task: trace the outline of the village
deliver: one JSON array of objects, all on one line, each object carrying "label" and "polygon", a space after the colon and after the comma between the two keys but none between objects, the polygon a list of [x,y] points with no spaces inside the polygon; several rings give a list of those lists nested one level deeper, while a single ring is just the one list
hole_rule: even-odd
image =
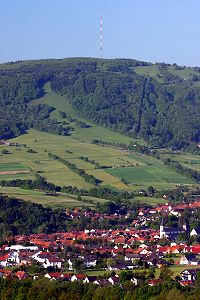
[{"label": "village", "polygon": [[[123,217],[120,212],[112,214],[101,213],[91,210],[80,210],[76,209],[66,212],[69,221],[73,221],[88,218],[94,221],[100,222],[104,219],[115,220],[127,220],[127,224],[118,228],[102,229],[91,228],[83,230],[71,230],[67,232],[58,232],[50,234],[42,234],[20,235],[12,237],[8,237],[2,244],[0,248],[0,277],[5,278],[10,277],[14,277],[20,280],[27,278],[37,279],[42,277],[47,278],[52,281],[68,281],[72,282],[79,281],[83,283],[92,283],[101,286],[119,284],[123,276],[135,285],[139,285],[145,282],[152,286],[163,282],[165,275],[170,276],[183,286],[193,286],[200,270],[200,228],[190,228],[190,224],[185,223],[181,226],[165,226],[166,219],[175,218],[180,220],[186,210],[192,215],[199,213],[200,203],[199,198],[191,203],[167,204],[154,206],[146,205],[139,209],[137,217],[129,223],[130,210]],[[159,228],[151,225],[159,221]]]}]

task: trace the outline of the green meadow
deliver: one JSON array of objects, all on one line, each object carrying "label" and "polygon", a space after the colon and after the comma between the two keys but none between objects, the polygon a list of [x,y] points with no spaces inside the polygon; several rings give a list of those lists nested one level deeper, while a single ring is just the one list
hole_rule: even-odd
[{"label": "green meadow", "polygon": [[134,196],[134,201],[138,201],[142,203],[145,203],[150,204],[154,206],[158,204],[158,203],[161,204],[165,204],[166,202],[166,200],[162,198],[150,197],[140,196],[136,196],[135,198]]},{"label": "green meadow", "polygon": [[12,163],[0,163],[0,172],[9,171],[18,171],[24,170],[28,169],[24,166],[18,163],[14,162]]},{"label": "green meadow", "polygon": [[174,171],[165,167],[165,166],[160,165],[156,164],[158,165],[139,165],[135,167],[123,168],[118,168],[107,170],[110,174],[119,178],[124,178],[129,184],[138,188],[148,188],[148,186],[152,186],[158,189],[163,189],[176,186],[176,185],[189,184],[193,184],[192,180],[189,179],[182,175],[178,174]]},{"label": "green meadow", "polygon": [[46,207],[52,207],[56,208],[60,207],[65,208],[78,208],[83,207],[83,206],[92,208],[93,207],[98,203],[103,203],[107,201],[107,200],[99,198],[84,196],[79,200],[78,200],[76,195],[66,194],[65,193],[49,194],[41,191],[35,190],[29,190],[23,189],[16,187],[0,187],[0,193],[7,195],[10,197],[13,197],[17,199],[23,199],[23,200],[36,203],[41,204]]},{"label": "green meadow", "polygon": [[[172,159],[177,161],[183,165],[188,168],[193,169],[200,172],[200,156],[187,153],[183,153],[185,154],[170,154],[170,156]],[[163,157],[169,157],[169,155],[167,155],[163,154]]]},{"label": "green meadow", "polygon": [[[181,272],[188,268],[187,266],[173,265],[169,267],[169,271],[170,269],[172,272],[172,277],[175,278],[176,276],[180,276]],[[85,274],[92,276],[109,276],[111,273],[111,271],[99,270],[94,270],[88,271],[89,270],[85,271]],[[134,269],[133,272],[133,274],[139,274],[146,271],[146,269]],[[156,268],[155,271],[155,278],[158,278],[160,274],[161,270],[158,268]],[[198,267],[196,266],[190,266],[189,268],[191,269],[195,269]],[[119,274],[122,272],[120,271],[116,271],[117,274]]]},{"label": "green meadow", "polygon": [[[118,142],[122,143],[129,144],[132,139],[124,135],[117,133],[106,128],[95,125],[87,120],[84,119],[77,116],[77,113],[73,110],[72,106],[69,101],[65,98],[52,91],[48,82],[44,88],[45,95],[41,98],[32,101],[30,105],[40,104],[38,103],[44,104],[48,104],[56,109],[51,113],[51,118],[56,119],[59,121],[63,121],[66,120],[62,118],[59,113],[60,111],[64,112],[69,116],[83,122],[91,126],[88,128],[82,128],[77,126],[75,122],[71,122],[70,124],[75,130],[71,133],[71,137],[80,141],[90,142],[94,139],[102,139],[103,141],[110,142],[118,143]],[[141,141],[137,139],[137,142],[141,142]]]},{"label": "green meadow", "polygon": [[[139,66],[134,68],[134,70],[137,74],[145,76],[148,76],[156,80],[160,83],[163,83],[162,75],[161,77],[160,74],[158,66],[158,65],[153,64],[155,65],[143,66]],[[192,80],[192,76],[197,76],[200,74],[192,68],[191,67],[187,67],[179,69],[174,66],[170,65],[172,66],[166,66],[166,71],[174,75],[179,77],[184,80]],[[194,80],[193,85],[198,86],[199,86],[199,81],[195,81]]]},{"label": "green meadow", "polygon": [[[84,179],[72,171],[66,166],[59,162],[48,157],[48,152],[54,153],[73,163],[79,168],[84,169],[86,173],[94,176],[102,181],[101,185],[110,186],[117,189],[132,190],[146,188],[151,185],[158,189],[173,187],[182,184],[193,184],[192,180],[179,174],[163,165],[161,161],[151,157],[134,153],[130,154],[130,152],[112,147],[96,145],[88,142],[84,142],[76,139],[72,136],[65,137],[37,131],[32,129],[26,134],[11,140],[19,146],[0,146],[0,148],[7,148],[12,153],[1,155],[1,161],[4,166],[9,166],[9,170],[12,170],[12,163],[21,165],[30,170],[30,174],[0,175],[7,178],[20,178],[26,176],[33,176],[38,173],[45,177],[48,181],[61,186],[76,186],[79,188],[92,188],[92,184],[85,182]],[[80,155],[86,157],[104,166],[109,166],[105,169],[101,169],[95,168],[95,165],[80,159]],[[37,153],[29,153],[28,149],[32,148]],[[129,184],[124,184],[121,178],[125,178]]]}]

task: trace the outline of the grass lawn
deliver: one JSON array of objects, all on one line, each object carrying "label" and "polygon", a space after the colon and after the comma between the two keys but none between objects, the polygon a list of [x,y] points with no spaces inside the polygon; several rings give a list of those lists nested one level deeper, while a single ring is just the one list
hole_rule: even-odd
[{"label": "grass lawn", "polygon": [[150,197],[138,196],[139,197],[134,197],[133,201],[134,199],[134,201],[138,201],[142,203],[148,203],[152,205],[155,205],[159,203],[163,204],[167,203],[165,202],[167,201],[161,198]]},{"label": "grass lawn", "polygon": [[[102,276],[111,275],[112,271],[106,270],[85,270],[85,272],[84,273],[90,276]],[[133,269],[133,271],[132,269],[133,273],[140,273],[145,271],[145,269]],[[124,270],[117,270],[113,272],[117,273],[115,274],[119,274]],[[147,268],[146,270],[148,270]]]},{"label": "grass lawn", "polygon": [[119,178],[125,178],[130,184],[138,188],[146,188],[151,185],[157,189],[171,187],[175,187],[176,185],[185,184],[191,184],[194,182],[193,181],[186,177],[176,173],[176,172],[168,168],[161,164],[157,163],[158,164],[150,165],[139,165],[135,167],[123,168],[108,169],[107,172],[110,174]]},{"label": "grass lawn", "polygon": [[170,269],[173,273],[173,277],[175,277],[179,275],[180,277],[180,273],[186,269],[196,269],[200,267],[196,266],[189,266],[185,265],[187,266],[179,265],[172,265],[171,267],[170,265]]}]

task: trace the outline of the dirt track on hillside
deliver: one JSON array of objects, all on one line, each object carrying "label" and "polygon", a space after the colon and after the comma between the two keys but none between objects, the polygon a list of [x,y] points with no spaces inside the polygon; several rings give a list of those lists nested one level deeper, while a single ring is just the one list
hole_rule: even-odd
[{"label": "dirt track on hillside", "polygon": [[17,171],[0,171],[0,175],[9,175],[22,174],[31,173],[27,170],[19,170]]}]

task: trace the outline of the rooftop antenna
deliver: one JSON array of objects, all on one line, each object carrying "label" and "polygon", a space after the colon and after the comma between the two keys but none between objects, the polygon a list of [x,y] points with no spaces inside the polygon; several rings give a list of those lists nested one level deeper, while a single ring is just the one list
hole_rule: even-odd
[{"label": "rooftop antenna", "polygon": [[100,59],[102,59],[103,47],[103,20],[101,15],[100,20]]}]

